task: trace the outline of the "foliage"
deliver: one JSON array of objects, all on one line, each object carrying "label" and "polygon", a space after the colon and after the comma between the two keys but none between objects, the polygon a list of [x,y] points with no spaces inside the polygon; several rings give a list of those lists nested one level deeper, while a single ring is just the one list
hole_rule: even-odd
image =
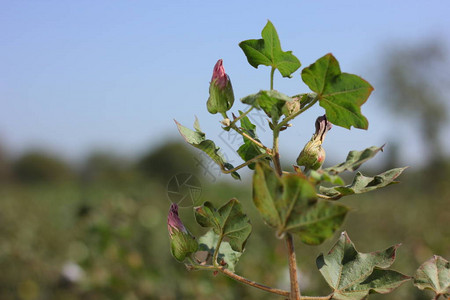
[{"label": "foliage", "polygon": [[[342,225],[349,210],[347,206],[335,201],[345,196],[364,193],[391,185],[406,168],[396,168],[372,177],[356,173],[353,183],[346,185],[339,174],[345,171],[353,172],[384,148],[375,146],[359,151],[351,151],[344,163],[320,170],[326,155],[322,145],[326,132],[332,127],[329,123],[349,129],[353,128],[368,129],[368,122],[361,112],[361,107],[367,100],[373,90],[372,86],[359,76],[341,72],[338,60],[331,54],[327,54],[301,71],[301,78],[311,91],[291,97],[273,89],[274,72],[277,68],[283,77],[290,77],[302,64],[290,51],[282,51],[278,35],[272,23],[268,21],[261,34],[263,38],[243,41],[239,44],[251,66],[256,68],[260,65],[270,66],[270,90],[261,90],[240,100],[250,108],[231,118],[227,114],[234,102],[234,95],[229,84],[229,76],[225,73],[222,60],[218,61],[214,69],[212,84],[219,92],[210,89],[210,98],[208,102],[208,111],[214,114],[221,111],[225,131],[233,130],[243,136],[244,144],[237,151],[245,162],[235,168],[227,163],[219,149],[213,141],[205,138],[205,133],[201,131],[197,118],[194,124],[194,131],[176,122],[179,132],[188,143],[206,153],[224,172],[240,179],[236,171],[247,166],[254,170],[253,181],[253,202],[265,223],[276,230],[276,237],[286,239],[288,254],[290,278],[290,292],[255,283],[234,273],[236,263],[245,250],[246,242],[252,230],[249,219],[243,212],[239,201],[234,198],[217,210],[211,202],[205,202],[202,206],[194,208],[196,221],[200,226],[213,228],[201,239],[201,249],[210,255],[201,260],[198,253],[184,260],[189,269],[220,272],[245,284],[292,299],[311,299],[301,295],[297,277],[297,268],[293,240],[293,235],[308,245],[319,245],[334,234]],[[371,293],[389,293],[411,277],[388,269],[394,261],[397,245],[382,251],[364,254],[357,252],[348,235],[344,232],[330,252],[317,258],[317,267],[334,292],[319,299],[365,299]],[[280,132],[291,126],[290,122],[317,103],[325,109],[325,115],[317,118],[316,131],[301,153],[294,173],[285,172],[281,169],[278,142]],[[256,127],[246,116],[253,109],[261,110],[270,118],[269,126],[273,134],[273,147],[266,147],[256,136]],[[434,290],[439,295],[443,293],[440,287]]]},{"label": "foliage", "polygon": [[23,182],[37,183],[48,182],[57,182],[66,181],[73,176],[69,166],[61,159],[41,151],[34,150],[36,151],[31,151],[24,154],[15,161],[12,166],[14,175],[17,180]]}]

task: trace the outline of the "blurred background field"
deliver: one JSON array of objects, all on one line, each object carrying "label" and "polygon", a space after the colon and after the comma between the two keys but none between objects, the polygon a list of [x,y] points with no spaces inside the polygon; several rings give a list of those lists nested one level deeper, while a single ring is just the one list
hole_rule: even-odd
[{"label": "blurred background field", "polygon": [[[275,299],[272,295],[242,285],[222,276],[204,272],[189,272],[170,255],[166,221],[170,202],[167,192],[169,179],[182,172],[193,174],[200,180],[202,191],[200,200],[220,204],[236,196],[252,220],[253,230],[236,272],[261,283],[288,289],[288,273],[285,246],[262,221],[251,201],[251,171],[244,171],[240,182],[219,174],[210,161],[182,141],[173,122],[173,117],[190,128],[196,114],[207,136],[218,143],[231,162],[238,164],[239,158],[230,148],[237,148],[243,140],[222,133],[218,118],[208,114],[205,105],[212,68],[217,59],[222,58],[238,98],[268,87],[268,69],[250,67],[237,45],[242,39],[257,38],[268,17],[277,28],[284,50],[293,50],[305,67],[327,52],[334,52],[344,71],[361,75],[376,88],[362,110],[371,123],[368,132],[332,127],[324,146],[327,152],[326,166],[343,161],[347,152],[386,143],[385,151],[361,169],[366,175],[374,175],[387,168],[410,166],[399,179],[401,183],[376,192],[341,200],[353,208],[342,229],[347,231],[359,251],[370,252],[402,242],[393,269],[409,275],[434,253],[450,259],[450,210],[449,69],[450,23],[447,17],[450,5],[443,1],[420,3],[380,1],[376,4],[362,4],[358,1],[317,3],[288,2],[282,7],[272,3],[200,3],[130,3],[42,1],[1,3],[0,38],[4,42],[0,50],[0,293],[0,300],[73,299]],[[334,244],[339,232],[318,248],[295,243],[303,293],[310,295],[324,295],[330,292],[315,265],[315,258]],[[313,132],[315,118],[324,111],[318,106],[294,122],[281,138],[282,163],[290,170],[297,154]],[[371,299],[430,299],[432,294],[415,289],[409,281],[388,296],[373,295]],[[275,87],[290,94],[306,91],[297,73],[291,81],[276,76]],[[194,222],[192,207],[180,208],[181,219],[196,237],[206,232]],[[253,115],[264,127],[258,133],[263,141],[270,145],[270,135],[263,116]],[[245,108],[237,99],[234,110]]]}]

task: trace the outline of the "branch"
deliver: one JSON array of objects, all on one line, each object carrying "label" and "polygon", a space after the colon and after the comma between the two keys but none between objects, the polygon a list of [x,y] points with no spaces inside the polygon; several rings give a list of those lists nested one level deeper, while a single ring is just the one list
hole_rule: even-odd
[{"label": "branch", "polygon": [[235,125],[232,127],[231,128],[233,129],[238,133],[240,134],[261,148],[262,148],[267,152],[265,153],[271,154],[272,150],[267,147],[260,142],[256,140],[246,133],[244,132],[239,128]]},{"label": "branch", "polygon": [[188,267],[189,268],[201,270],[205,270],[218,271],[222,273],[231,278],[248,285],[268,292],[288,297],[290,296],[290,292],[283,290],[270,287],[250,280],[243,277],[234,273],[223,267],[216,267],[212,265],[203,265],[193,264],[191,265],[187,265]]},{"label": "branch", "polygon": [[223,165],[220,165],[220,166],[222,173],[227,174],[232,173],[252,163],[261,158],[269,156],[269,154],[263,153],[253,158],[234,168],[228,170],[223,167]]},{"label": "branch", "polygon": [[[223,267],[216,267],[212,265],[200,265],[195,263],[191,260],[192,265],[187,265],[188,269],[199,270],[203,270],[218,271],[235,280],[250,286],[272,293],[287,297],[290,297],[290,292],[280,289],[270,287],[263,284],[258,283],[236,274]],[[328,300],[332,298],[332,294],[326,296],[302,296],[299,300]]]},{"label": "branch", "polygon": [[299,287],[297,273],[296,257],[294,247],[292,235],[290,233],[286,233],[286,241],[289,257],[289,271],[290,275],[291,291],[291,295],[290,299],[295,300],[303,299],[305,298],[301,298],[300,288]]},{"label": "branch", "polygon": [[217,243],[216,247],[215,247],[213,256],[212,261],[214,267],[218,267],[217,263],[217,259],[221,243],[223,239],[223,235],[220,235],[220,236]]},{"label": "branch", "polygon": [[262,284],[257,283],[253,281],[247,279],[232,272],[227,269],[220,267],[218,270],[229,277],[248,285],[265,291],[280,295],[287,297],[291,294],[287,291],[270,287]]},{"label": "branch", "polygon": [[228,127],[232,128],[237,122],[238,121],[247,115],[254,107],[255,106],[251,106],[249,109],[242,114],[240,115],[232,121]]}]

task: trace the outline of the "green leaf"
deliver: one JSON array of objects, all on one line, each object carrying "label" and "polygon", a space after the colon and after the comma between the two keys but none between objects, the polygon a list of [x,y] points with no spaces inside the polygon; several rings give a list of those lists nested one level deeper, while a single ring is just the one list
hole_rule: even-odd
[{"label": "green leaf", "polygon": [[174,231],[170,238],[171,244],[171,252],[174,257],[180,262],[184,261],[185,258],[191,254],[196,252],[198,248],[198,244],[194,237],[190,235],[190,233],[174,230]]},{"label": "green leaf", "polygon": [[325,169],[322,171],[331,173],[336,174],[346,171],[354,171],[358,169],[361,165],[376,155],[379,151],[383,151],[384,144],[382,147],[373,146],[365,149],[361,151],[350,151],[347,157],[345,162],[339,164]]},{"label": "green leaf", "polygon": [[341,72],[339,63],[330,52],[308,67],[302,70],[302,79],[308,85],[310,89],[318,94],[320,105],[325,108],[327,117],[330,122],[336,125],[350,129],[351,125],[357,128],[368,129],[368,121],[361,113],[360,106],[365,103],[374,88],[366,81],[360,77],[355,75]]},{"label": "green leaf", "polygon": [[[244,143],[237,151],[240,156],[244,161],[248,161],[261,154],[265,153],[264,149],[261,148],[245,137],[243,137]],[[256,126],[251,122],[247,116],[240,119],[241,126],[246,133],[254,139],[258,141],[259,140],[256,134]],[[253,170],[256,164],[254,163],[248,165],[249,168]],[[242,115],[244,113],[241,111],[238,112]]]},{"label": "green leaf", "polygon": [[338,175],[333,175],[323,171],[324,170],[318,169],[320,170],[310,170],[310,172],[309,176],[314,179],[316,183],[324,182],[328,182],[334,184],[340,185],[344,185],[345,183],[342,178]]},{"label": "green leaf", "polygon": [[222,239],[227,237],[233,250],[243,252],[247,240],[252,230],[249,218],[243,213],[241,205],[237,199],[232,199],[217,210],[214,207],[211,202],[206,202],[201,206],[195,208],[195,216],[198,223],[204,227],[212,227],[215,233]]},{"label": "green leaf", "polygon": [[385,187],[392,184],[399,183],[395,179],[407,168],[406,167],[402,168],[398,168],[392,169],[380,174],[373,177],[367,177],[363,175],[358,171],[351,185],[343,186],[337,186],[328,188],[321,186],[319,189],[320,193],[330,197],[337,198],[348,195],[357,194],[368,192],[377,189]]},{"label": "green leaf", "polygon": [[[234,251],[228,242],[222,241],[219,248],[218,257],[219,262],[224,261],[227,265],[227,269],[233,272],[235,271],[235,267],[242,253],[237,251]],[[215,234],[213,230],[209,230],[204,236],[200,237],[199,242],[199,251],[207,251],[211,256],[213,255],[219,239],[219,235]]]},{"label": "green leaf", "polygon": [[254,39],[242,41],[239,45],[244,52],[250,65],[256,68],[260,65],[270,66],[279,70],[283,77],[291,77],[291,74],[295,72],[301,65],[300,61],[289,51],[283,52],[281,48],[280,41],[276,30],[272,23],[269,20],[261,33],[262,39]]},{"label": "green leaf", "polygon": [[[181,135],[182,135],[186,142],[195,147],[201,150],[206,153],[209,157],[223,169],[233,169],[233,166],[227,162],[221,152],[219,147],[217,147],[213,141],[205,138],[205,133],[202,132],[199,125],[197,117],[194,123],[195,132],[192,130],[182,125],[175,120],[175,122]],[[236,172],[231,173],[232,177],[236,179],[240,179],[240,175]]]},{"label": "green leaf", "polygon": [[343,232],[338,241],[326,255],[321,254],[316,261],[316,265],[328,284],[333,290],[333,299],[364,299],[368,294],[373,292],[385,294],[390,292],[404,282],[411,278],[395,271],[385,269],[391,266],[395,259],[396,251],[399,245],[393,246],[383,251],[368,253],[361,253],[357,251],[348,236],[346,232]]},{"label": "green leaf", "polygon": [[428,289],[433,290],[436,294],[441,295],[448,293],[450,293],[450,264],[447,260],[440,256],[434,255],[433,257],[425,262],[419,267],[414,276],[414,285],[421,289]]},{"label": "green leaf", "polygon": [[321,243],[335,232],[343,222],[346,215],[349,209],[343,205],[323,200],[318,200],[316,194],[314,186],[305,178],[301,175],[291,174],[280,177],[266,164],[257,163],[253,179],[253,201],[266,223],[272,227],[276,228],[278,235],[288,232],[296,234],[305,244],[316,245]]},{"label": "green leaf", "polygon": [[272,118],[273,122],[277,122],[283,114],[283,108],[287,102],[292,102],[293,100],[292,98],[286,95],[275,90],[265,91],[267,90],[262,90],[255,94],[249,95],[241,99],[243,103],[251,105],[258,109],[262,109],[268,116]]}]

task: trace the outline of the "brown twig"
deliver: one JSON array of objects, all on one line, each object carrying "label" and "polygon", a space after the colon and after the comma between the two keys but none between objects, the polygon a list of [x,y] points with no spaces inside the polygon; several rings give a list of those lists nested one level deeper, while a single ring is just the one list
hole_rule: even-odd
[{"label": "brown twig", "polygon": [[292,235],[290,233],[286,233],[286,238],[285,236],[288,251],[290,280],[291,288],[291,295],[290,300],[296,300],[303,299],[305,298],[301,298],[301,294],[298,282],[297,271],[296,258],[293,241]]},{"label": "brown twig", "polygon": [[227,269],[223,268],[218,268],[219,271],[229,277],[248,285],[268,292],[288,297],[290,296],[290,292],[283,290],[274,288],[261,284],[255,282],[247,279],[232,272]]}]

